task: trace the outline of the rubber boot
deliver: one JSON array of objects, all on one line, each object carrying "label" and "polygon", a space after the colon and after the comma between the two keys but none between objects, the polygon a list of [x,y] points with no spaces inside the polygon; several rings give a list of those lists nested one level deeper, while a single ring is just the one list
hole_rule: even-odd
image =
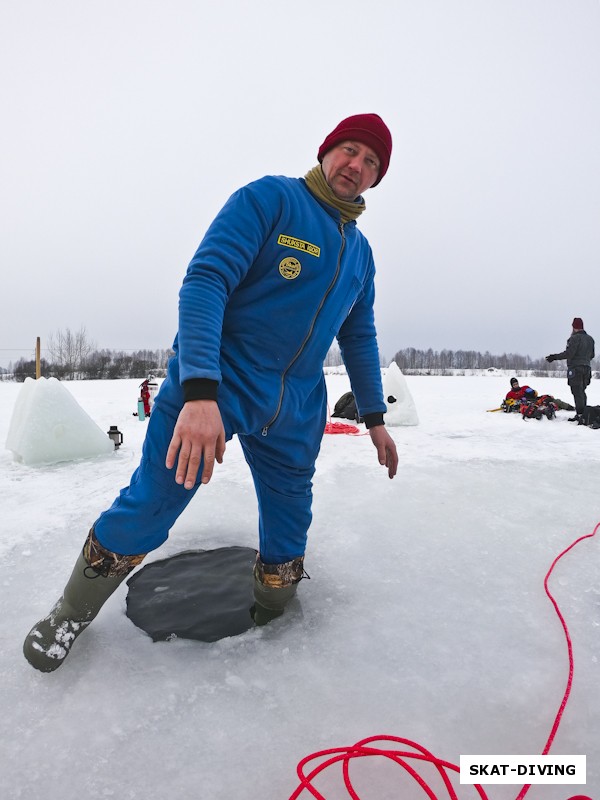
[{"label": "rubber boot", "polygon": [[104,604],[133,569],[141,562],[145,555],[124,556],[105,550],[96,539],[92,528],[62,595],[48,614],[34,626],[26,637],[23,648],[24,656],[33,667],[43,672],[53,672],[64,662],[75,640],[87,627],[97,615]]},{"label": "rubber boot", "polygon": [[255,604],[252,610],[252,614],[255,624],[261,626],[282,615],[286,604],[295,596],[298,584],[303,577],[308,578],[303,568],[304,557],[298,557],[288,562],[272,565],[266,564],[257,556],[254,572],[254,596]]}]

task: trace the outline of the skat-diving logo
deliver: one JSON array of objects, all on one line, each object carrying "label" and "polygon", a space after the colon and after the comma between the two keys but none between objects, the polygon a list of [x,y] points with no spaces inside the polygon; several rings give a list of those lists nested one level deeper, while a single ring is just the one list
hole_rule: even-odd
[{"label": "skat-diving logo", "polygon": [[290,280],[297,278],[301,271],[301,264],[295,257],[286,257],[279,263],[279,272],[285,279]]}]

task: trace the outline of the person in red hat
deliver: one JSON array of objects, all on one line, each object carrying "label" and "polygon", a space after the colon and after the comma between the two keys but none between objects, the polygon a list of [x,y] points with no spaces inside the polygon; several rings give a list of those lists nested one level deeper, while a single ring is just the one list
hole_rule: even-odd
[{"label": "person in red hat", "polygon": [[282,613],[304,574],[304,558],[312,512],[312,480],[328,413],[323,364],[334,338],[338,341],[361,417],[365,420],[379,462],[393,479],[399,462],[396,447],[383,422],[385,407],[373,310],[375,267],[370,245],[356,224],[365,207],[363,192],[379,184],[389,169],[393,138],[380,116],[369,112],[344,118],[325,138],[317,152],[317,164],[302,179],[268,175],[234,192],[208,229],[187,270],[179,296],[179,326],[167,375],[153,405],[140,464],[113,504],[93,523],[63,594],[46,617],[36,623],[24,641],[24,655],[33,667],[49,673],[61,665],[77,638],[132,569],[167,539],[170,529],[200,486],[211,481],[215,464],[223,462],[226,441],[237,435],[252,475],[257,496],[259,546],[254,572],[254,621],[261,626]]},{"label": "person in red hat", "polygon": [[382,119],[377,114],[363,114],[344,119],[325,139],[318,151],[318,160],[321,164],[325,180],[338,198],[354,202],[366,189],[378,185],[388,170],[392,146],[391,134]]},{"label": "person in red hat", "polygon": [[584,329],[582,318],[575,317],[572,323],[572,333],[567,342],[566,350],[561,353],[545,356],[548,362],[567,359],[567,380],[575,401],[575,416],[568,421],[576,421],[580,424],[584,424],[584,413],[587,402],[586,389],[591,380],[591,362],[595,355],[595,345],[594,340]]}]

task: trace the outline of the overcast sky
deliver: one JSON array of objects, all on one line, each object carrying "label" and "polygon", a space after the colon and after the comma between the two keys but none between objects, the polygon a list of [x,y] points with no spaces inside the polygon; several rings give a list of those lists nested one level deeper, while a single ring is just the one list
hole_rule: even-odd
[{"label": "overcast sky", "polygon": [[536,357],[563,349],[574,315],[583,317],[587,330],[600,341],[599,293],[600,273],[600,6],[599,0],[297,0],[218,0],[103,0],[99,2],[20,0],[0,7],[0,162],[1,260],[0,365],[33,354],[36,337],[83,326],[99,348],[169,348],[177,328],[177,296],[185,269],[212,218],[235,188],[265,174],[303,175],[315,164],[318,145],[342,117],[355,113],[378,112],[393,131],[394,147],[390,168],[380,186],[366,192],[367,210],[358,223],[371,242],[378,270],[377,317],[381,351],[389,358],[406,346],[523,353]]}]

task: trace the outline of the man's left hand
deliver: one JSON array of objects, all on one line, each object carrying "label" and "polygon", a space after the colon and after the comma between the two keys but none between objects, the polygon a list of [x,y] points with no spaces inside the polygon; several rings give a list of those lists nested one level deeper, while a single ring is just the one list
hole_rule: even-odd
[{"label": "man's left hand", "polygon": [[386,466],[388,470],[388,475],[391,480],[397,472],[398,460],[398,456],[395,443],[383,425],[378,425],[368,430],[372,441],[377,450],[379,462],[382,466]]}]

